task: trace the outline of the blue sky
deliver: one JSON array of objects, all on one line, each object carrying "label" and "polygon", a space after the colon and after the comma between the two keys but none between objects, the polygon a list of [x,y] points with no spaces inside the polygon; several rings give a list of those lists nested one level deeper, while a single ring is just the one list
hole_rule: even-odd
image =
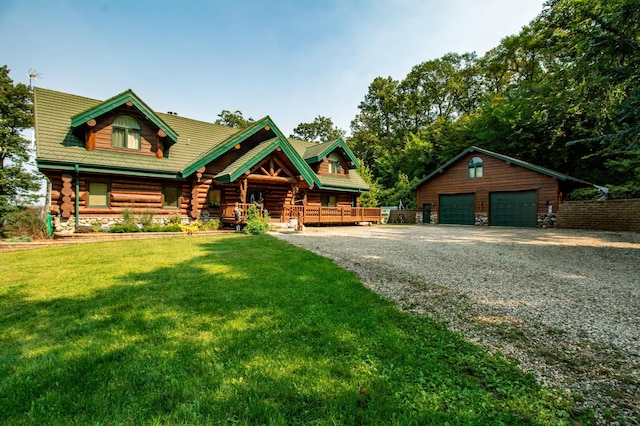
[{"label": "blue sky", "polygon": [[41,73],[37,86],[103,100],[130,88],[156,111],[176,111],[182,116],[212,122],[223,109],[242,111],[245,117],[260,118],[269,114],[286,136],[298,123],[311,121],[319,115],[331,117],[340,128],[347,130],[370,84],[377,75],[402,80],[413,66],[451,52],[461,53],[475,51],[480,56],[506,36],[515,34],[542,11],[543,0],[353,0],[349,1],[257,0],[140,1],[130,0],[0,0],[0,65],[8,65],[13,81],[28,83],[28,70],[34,69]]}]

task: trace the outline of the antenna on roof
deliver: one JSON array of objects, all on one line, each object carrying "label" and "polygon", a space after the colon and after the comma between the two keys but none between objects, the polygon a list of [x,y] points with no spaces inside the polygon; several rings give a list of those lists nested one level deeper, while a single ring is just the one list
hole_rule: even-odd
[{"label": "antenna on roof", "polygon": [[32,91],[33,89],[33,82],[37,81],[43,74],[38,72],[34,69],[30,69],[28,72],[29,80],[29,90]]}]

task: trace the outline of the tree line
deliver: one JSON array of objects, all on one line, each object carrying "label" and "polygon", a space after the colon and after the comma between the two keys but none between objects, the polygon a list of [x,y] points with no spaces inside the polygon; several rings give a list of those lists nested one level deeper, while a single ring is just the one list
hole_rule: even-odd
[{"label": "tree line", "polygon": [[593,183],[610,187],[613,196],[621,198],[640,197],[640,12],[640,0],[551,0],[546,3],[541,13],[518,34],[507,37],[481,57],[473,53],[450,53],[414,66],[403,80],[379,76],[370,84],[351,127],[348,144],[367,167],[365,171],[374,187],[369,202],[387,205],[414,203],[412,185],[469,146],[474,145],[558,171]]}]

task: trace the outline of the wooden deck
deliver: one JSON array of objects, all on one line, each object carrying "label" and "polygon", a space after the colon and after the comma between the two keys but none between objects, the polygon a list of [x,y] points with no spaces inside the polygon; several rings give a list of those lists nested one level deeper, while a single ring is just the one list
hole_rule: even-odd
[{"label": "wooden deck", "polygon": [[[354,224],[360,222],[381,222],[382,218],[382,212],[380,208],[343,206],[337,207],[311,206],[284,206],[280,215],[272,217],[271,221],[277,223],[287,223],[294,219],[298,221],[298,223],[307,225],[334,224]],[[220,220],[224,223],[233,223],[238,224],[245,223],[247,209],[253,204],[246,204],[236,203],[221,206],[221,215]],[[264,210],[262,205],[259,206],[261,214]]]}]

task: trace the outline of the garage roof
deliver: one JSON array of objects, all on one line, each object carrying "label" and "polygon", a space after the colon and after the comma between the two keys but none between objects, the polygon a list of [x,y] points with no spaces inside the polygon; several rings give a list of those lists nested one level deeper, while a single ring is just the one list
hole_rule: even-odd
[{"label": "garage roof", "polygon": [[469,153],[477,152],[485,154],[502,160],[509,164],[517,165],[552,177],[561,181],[572,181],[591,186],[594,184],[567,175],[508,156],[500,154],[481,148],[475,146],[471,146],[459,154],[437,169],[413,186],[412,190],[416,189],[421,185],[429,180],[436,175],[442,172],[451,165]]}]

